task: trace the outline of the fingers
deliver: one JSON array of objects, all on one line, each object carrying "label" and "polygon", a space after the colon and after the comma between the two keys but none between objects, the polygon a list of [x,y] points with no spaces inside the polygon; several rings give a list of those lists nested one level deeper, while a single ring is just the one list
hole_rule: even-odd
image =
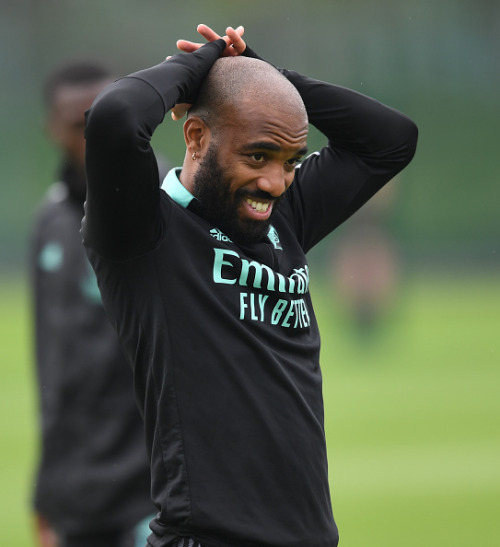
[{"label": "fingers", "polygon": [[187,103],[180,103],[173,106],[175,107],[171,109],[171,116],[174,121],[177,121],[182,119],[187,112],[188,112],[192,105]]},{"label": "fingers", "polygon": [[177,47],[178,49],[187,53],[191,53],[197,51],[203,44],[181,39],[176,42]]},{"label": "fingers", "polygon": [[[209,42],[217,40],[222,37],[212,29],[206,25],[200,24],[197,28],[198,33],[203,37]],[[223,54],[223,55],[227,55],[230,53],[226,50],[232,44],[228,36],[223,36],[222,38],[226,43],[226,49]]]},{"label": "fingers", "polygon": [[[206,25],[200,24],[197,28],[198,33],[209,42],[215,41],[221,38],[216,32]],[[204,44],[186,40],[178,40],[176,44],[178,49],[187,53],[191,53],[196,51]],[[229,47],[229,39],[227,39],[226,42]]]},{"label": "fingers", "polygon": [[227,27],[226,32],[226,33],[231,39],[232,40],[236,41],[240,39],[243,35],[245,31],[244,27],[240,25],[235,29],[232,28],[234,27]]},{"label": "fingers", "polygon": [[[242,54],[246,47],[246,44],[242,38],[244,31],[244,26],[240,26],[235,29],[229,26],[226,30],[226,35],[222,37],[226,41],[227,47],[223,54],[225,56]],[[204,44],[181,39],[176,42],[177,48],[183,52],[190,53],[197,51]],[[198,33],[206,40],[210,42],[220,39],[221,36],[212,29],[206,25],[200,24],[197,28]]]},{"label": "fingers", "polygon": [[[223,55],[228,56],[239,55],[245,50],[246,44],[242,38],[244,31],[244,26],[240,26],[235,29],[229,26],[226,30],[226,35],[222,37],[226,41],[227,47],[223,54]],[[205,24],[200,24],[197,28],[198,33],[209,42],[217,40],[221,38],[219,34]]]},{"label": "fingers", "polygon": [[[227,46],[223,54],[225,56],[232,56],[242,54],[246,48],[246,44],[242,37],[244,33],[244,27],[240,26],[235,29],[231,27],[226,28],[226,35],[222,37],[226,42]],[[205,44],[181,39],[175,43],[178,49],[186,53],[191,53],[196,51]],[[174,121],[181,120],[193,105],[185,103],[181,103],[174,106],[171,110],[171,116]],[[215,31],[206,25],[200,24],[197,28],[198,33],[209,42],[215,41],[221,38]],[[172,56],[168,56],[165,60],[169,60]]]},{"label": "fingers", "polygon": [[226,28],[226,35],[230,39],[232,46],[233,51],[234,49],[235,54],[239,55],[243,53],[246,48],[246,44],[242,37],[244,33],[244,26],[239,26],[236,30],[231,27]]},{"label": "fingers", "polygon": [[199,34],[205,38],[209,42],[217,40],[221,38],[221,36],[219,35],[212,29],[206,25],[202,24],[201,24],[197,26],[197,30]]}]

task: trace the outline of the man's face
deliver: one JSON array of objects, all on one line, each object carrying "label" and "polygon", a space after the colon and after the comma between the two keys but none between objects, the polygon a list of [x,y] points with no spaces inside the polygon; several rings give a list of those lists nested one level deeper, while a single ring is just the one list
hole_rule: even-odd
[{"label": "man's face", "polygon": [[263,106],[247,104],[243,110],[227,115],[229,121],[213,136],[207,151],[194,177],[193,192],[203,211],[204,216],[236,242],[249,243],[261,240],[266,234],[280,199],[293,181],[295,168],[307,150],[306,146],[308,129],[307,118],[300,116],[283,117],[271,109]]},{"label": "man's face", "polygon": [[56,90],[52,107],[49,115],[48,128],[51,137],[68,159],[80,169],[84,170],[85,156],[85,141],[84,137],[85,121],[85,112],[91,105],[96,96],[104,88],[105,82],[93,84],[80,84],[64,85]]}]

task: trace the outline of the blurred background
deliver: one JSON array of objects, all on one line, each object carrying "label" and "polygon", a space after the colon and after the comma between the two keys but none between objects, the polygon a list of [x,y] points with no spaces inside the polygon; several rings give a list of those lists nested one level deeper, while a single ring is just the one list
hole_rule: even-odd
[{"label": "blurred background", "polygon": [[[196,39],[196,24],[204,22],[222,33],[226,26],[244,24],[247,43],[275,64],[363,92],[402,111],[415,120],[421,133],[416,158],[366,209],[359,212],[311,253],[318,315],[322,332],[326,422],[334,509],[344,547],[500,545],[497,516],[500,509],[500,440],[498,434],[500,365],[500,183],[500,3],[496,0],[307,0],[239,1],[97,0],[0,0],[0,179],[0,311],[1,344],[0,421],[0,544],[15,547],[33,546],[30,516],[31,475],[37,449],[37,409],[32,362],[30,301],[26,262],[30,227],[37,205],[54,179],[59,157],[45,136],[42,88],[46,74],[61,62],[76,57],[103,59],[119,76],[159,62],[174,52],[177,38]],[[174,164],[180,166],[183,156],[182,127],[169,119],[154,136],[154,148]],[[322,136],[312,130],[310,150],[323,146]]]}]

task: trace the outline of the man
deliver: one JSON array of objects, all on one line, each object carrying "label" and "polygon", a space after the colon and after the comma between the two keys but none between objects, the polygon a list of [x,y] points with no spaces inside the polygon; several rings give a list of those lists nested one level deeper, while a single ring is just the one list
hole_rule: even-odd
[{"label": "man", "polygon": [[155,513],[149,492],[150,476],[144,441],[144,428],[134,400],[132,375],[119,347],[116,335],[105,316],[94,274],[86,257],[79,233],[86,190],[84,166],[85,147],[84,130],[84,114],[103,87],[112,81],[107,69],[90,62],[72,62],[57,69],[47,80],[45,90],[49,135],[63,155],[59,182],[51,188],[39,211],[34,229],[31,256],[35,313],[36,357],[41,417],[41,452],[34,499],[37,538],[41,546],[80,547],[133,547],[140,537],[134,528],[146,517]]},{"label": "man", "polygon": [[[223,39],[203,24],[198,30],[210,43],[202,45],[181,41],[177,44],[184,52],[155,67],[134,74],[111,85],[98,98],[88,113],[86,130],[88,190],[83,232],[86,249],[96,272],[106,308],[134,368],[136,395],[145,419],[147,440],[152,466],[152,494],[159,511],[148,540],[150,546],[257,547],[333,547],[339,540],[332,514],[328,481],[319,359],[319,335],[309,293],[309,273],[305,253],[355,211],[413,158],[417,134],[414,124],[403,115],[357,93],[274,67],[257,58],[242,39],[243,29],[228,28]],[[171,169],[160,191],[150,137],[170,109],[175,120],[189,109],[184,128],[186,153],[182,169]],[[326,134],[328,146],[304,160],[309,122]]]}]

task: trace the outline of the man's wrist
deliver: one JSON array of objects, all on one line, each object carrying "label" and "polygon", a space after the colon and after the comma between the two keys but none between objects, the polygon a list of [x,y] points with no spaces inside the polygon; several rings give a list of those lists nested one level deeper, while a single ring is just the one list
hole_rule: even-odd
[{"label": "man's wrist", "polygon": [[261,57],[252,49],[247,45],[246,46],[246,47],[242,54],[244,56],[253,58],[261,60],[265,62],[267,62],[266,60]]}]

